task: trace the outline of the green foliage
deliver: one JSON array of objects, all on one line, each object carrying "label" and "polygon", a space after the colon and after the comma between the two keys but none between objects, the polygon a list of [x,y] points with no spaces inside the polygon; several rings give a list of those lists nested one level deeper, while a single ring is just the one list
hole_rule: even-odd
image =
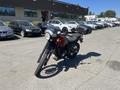
[{"label": "green foliage", "polygon": [[116,17],[116,12],[113,10],[108,10],[104,12],[102,12],[97,16],[100,17]]},{"label": "green foliage", "polygon": [[112,10],[108,10],[103,14],[107,17],[116,17],[116,12]]},{"label": "green foliage", "polygon": [[5,21],[5,24],[8,26],[10,22],[11,21]]},{"label": "green foliage", "polygon": [[37,25],[38,23],[42,23],[42,21],[39,21],[35,20],[31,22],[35,25]]}]

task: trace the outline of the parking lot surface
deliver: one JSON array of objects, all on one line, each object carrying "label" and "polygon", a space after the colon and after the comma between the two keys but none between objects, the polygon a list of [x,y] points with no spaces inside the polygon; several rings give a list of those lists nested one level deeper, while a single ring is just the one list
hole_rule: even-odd
[{"label": "parking lot surface", "polygon": [[[38,64],[37,65],[37,60],[46,42],[45,38],[44,37],[24,38],[16,40],[6,41],[0,41],[0,90],[120,90],[120,84],[119,86],[120,80],[120,31],[120,27],[116,27],[112,28],[108,28],[101,30],[94,31],[93,33],[88,35],[84,36],[84,41],[81,45],[81,49],[78,55],[74,60],[70,60],[63,64],[65,62],[61,61],[54,61],[51,57],[49,64],[49,65],[54,64],[59,64],[61,68],[61,71],[54,76],[46,79],[37,78],[34,76],[34,72]],[[77,66],[77,68],[74,67]]]}]

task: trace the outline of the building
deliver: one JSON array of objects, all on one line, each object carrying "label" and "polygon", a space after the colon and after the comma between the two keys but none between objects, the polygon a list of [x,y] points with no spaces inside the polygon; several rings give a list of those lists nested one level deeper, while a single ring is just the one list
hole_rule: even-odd
[{"label": "building", "polygon": [[53,14],[63,13],[66,14],[66,13],[72,15],[74,15],[83,16],[88,14],[88,8],[84,8],[78,5],[71,4],[63,2],[56,0],[0,0],[0,19],[7,20],[21,19],[32,20],[38,20],[45,21],[51,18]]}]

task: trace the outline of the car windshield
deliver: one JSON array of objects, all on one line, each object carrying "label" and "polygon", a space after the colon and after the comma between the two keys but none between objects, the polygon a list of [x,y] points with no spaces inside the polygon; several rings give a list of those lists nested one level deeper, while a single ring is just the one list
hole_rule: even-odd
[{"label": "car windshield", "polygon": [[31,23],[27,21],[20,21],[19,24],[25,26],[33,26],[32,23]]},{"label": "car windshield", "polygon": [[69,21],[68,24],[77,24],[73,21]]},{"label": "car windshield", "polygon": [[0,26],[5,26],[3,22],[0,22]]},{"label": "car windshield", "polygon": [[67,21],[63,19],[60,19],[60,20],[63,24],[67,23]]},{"label": "car windshield", "polygon": [[87,24],[94,24],[94,22],[90,21],[88,21]]},{"label": "car windshield", "polygon": [[86,23],[83,21],[77,21],[80,25],[84,25]]},{"label": "car windshield", "polygon": [[99,23],[100,22],[94,21],[90,22],[93,24]]}]

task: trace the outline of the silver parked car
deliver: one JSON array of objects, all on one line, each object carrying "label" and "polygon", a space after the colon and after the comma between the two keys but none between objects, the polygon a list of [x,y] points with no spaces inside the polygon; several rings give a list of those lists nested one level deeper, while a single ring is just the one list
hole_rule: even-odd
[{"label": "silver parked car", "polygon": [[0,39],[13,38],[14,38],[14,34],[13,30],[6,25],[5,24],[4,22],[0,20]]}]

